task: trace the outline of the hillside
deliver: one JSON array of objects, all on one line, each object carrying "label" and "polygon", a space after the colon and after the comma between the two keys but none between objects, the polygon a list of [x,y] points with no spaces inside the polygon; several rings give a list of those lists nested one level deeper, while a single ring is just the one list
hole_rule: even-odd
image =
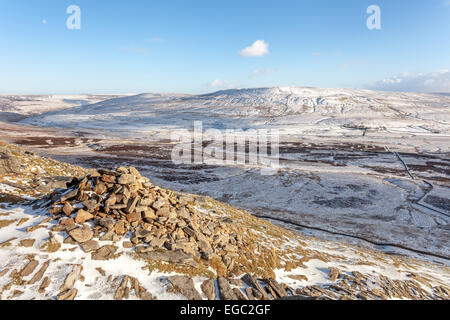
[{"label": "hillside", "polygon": [[0,94],[0,121],[17,122],[25,119],[30,116],[34,116],[46,112],[58,110],[62,110],[78,106],[87,105],[123,96],[124,95],[90,95],[86,94],[82,95],[14,95]]},{"label": "hillside", "polygon": [[317,133],[329,135],[338,135],[347,132],[349,128],[369,128],[383,131],[421,133],[440,133],[444,135],[450,135],[448,110],[450,106],[450,97],[441,95],[345,89],[327,89],[296,87],[275,87],[270,88],[226,90],[204,95],[158,94],[145,94],[102,101],[97,103],[59,111],[49,112],[33,118],[24,120],[24,123],[42,126],[54,126],[66,128],[95,128],[101,125],[102,129],[131,131],[142,133],[158,129],[171,129],[192,127],[194,121],[203,121],[203,127],[220,129],[227,128],[244,129],[265,127],[276,128],[287,134],[304,133],[308,134]]},{"label": "hillside", "polygon": [[5,199],[21,201],[21,198],[25,199],[43,196],[57,188],[65,187],[66,183],[73,177],[77,177],[86,175],[88,171],[82,168],[53,160],[53,159],[42,157],[32,152],[26,151],[13,145],[7,144],[0,140],[0,199]]},{"label": "hillside", "polygon": [[[329,89],[294,87],[265,88],[226,90],[202,95],[158,93],[113,98],[96,103],[49,112],[28,118],[20,122],[4,124],[0,130],[0,138],[61,160],[85,167],[108,167],[133,166],[155,183],[182,192],[206,195],[247,210],[253,214],[299,229],[304,233],[332,240],[336,239],[376,249],[415,257],[442,258],[446,261],[450,256],[450,248],[446,243],[450,233],[450,192],[449,97],[444,95],[345,89]],[[202,121],[204,144],[214,137],[205,129],[214,128],[225,134],[226,128],[237,129],[230,135],[238,138],[253,134],[250,129],[274,129],[273,134],[279,137],[280,159],[277,174],[266,176],[260,174],[261,164],[217,163],[213,165],[189,163],[174,165],[171,153],[179,137],[189,137],[195,121]]]},{"label": "hillside", "polygon": [[[0,299],[269,299],[293,296],[326,299],[450,299],[450,270],[446,266],[365,249],[335,241],[326,241],[301,235],[254,217],[246,212],[207,197],[180,193],[155,185],[132,167],[119,167],[113,170],[87,170],[42,157],[13,146],[1,143],[0,188],[2,196],[0,214]],[[35,192],[45,179],[59,180],[54,177],[71,177],[40,192]]]}]

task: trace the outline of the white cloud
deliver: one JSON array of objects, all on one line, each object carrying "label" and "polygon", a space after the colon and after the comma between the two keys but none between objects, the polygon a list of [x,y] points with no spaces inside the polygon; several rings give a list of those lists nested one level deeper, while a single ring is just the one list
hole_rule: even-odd
[{"label": "white cloud", "polygon": [[208,87],[215,89],[229,89],[238,87],[238,83],[232,81],[217,79],[215,80],[214,80],[208,84]]},{"label": "white cloud", "polygon": [[277,69],[256,69],[254,70],[253,70],[249,77],[252,78],[258,77],[261,76],[267,76],[278,71]]},{"label": "white cloud", "polygon": [[443,4],[445,6],[450,6],[450,0],[445,0]]},{"label": "white cloud", "polygon": [[450,70],[442,70],[442,71],[426,73],[403,73],[399,75],[379,81],[367,86],[370,89],[389,91],[397,91],[420,92],[435,92],[450,93]]},{"label": "white cloud", "polygon": [[247,47],[240,51],[239,55],[246,57],[258,57],[263,56],[269,53],[269,44],[267,43],[263,40],[256,40],[251,46]]}]

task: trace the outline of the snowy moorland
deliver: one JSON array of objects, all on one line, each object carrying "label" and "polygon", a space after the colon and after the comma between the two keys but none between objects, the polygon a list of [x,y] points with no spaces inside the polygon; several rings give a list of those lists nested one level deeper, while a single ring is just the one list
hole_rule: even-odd
[{"label": "snowy moorland", "polygon": [[[18,123],[6,123],[0,130],[1,138],[70,163],[90,167],[116,167],[122,165],[133,165],[154,182],[174,190],[206,195],[247,210],[251,213],[305,234],[362,245],[389,253],[393,252],[447,263],[450,256],[449,240],[450,156],[450,96],[441,95],[344,89],[325,89],[290,87],[228,90],[202,95],[168,94],[145,94],[115,98],[95,103],[46,112],[25,119]],[[175,165],[170,157],[174,142],[170,140],[171,134],[192,129],[195,121],[202,121],[204,128],[248,130],[264,128],[280,130],[280,161],[276,175],[261,176],[260,167],[253,165],[229,164],[202,165],[194,164]]]},{"label": "snowy moorland", "polygon": [[63,300],[84,299],[102,300],[107,299],[206,299],[245,300],[286,298],[295,295],[303,298],[336,299],[448,299],[450,295],[450,280],[448,266],[419,259],[385,254],[379,251],[350,245],[340,241],[326,241],[294,232],[253,216],[244,211],[206,197],[179,193],[155,185],[133,168],[120,167],[115,170],[88,170],[46,158],[0,141],[0,195],[0,299],[22,300],[51,299]]},{"label": "snowy moorland", "polygon": [[165,128],[191,128],[194,121],[202,121],[205,128],[219,128],[244,129],[266,127],[275,127],[287,134],[313,134],[340,135],[352,128],[365,128],[395,132],[424,134],[439,133],[443,135],[450,135],[448,109],[450,105],[450,98],[440,95],[382,92],[363,90],[341,89],[324,89],[289,87],[226,90],[204,95],[156,94],[144,94],[107,100],[97,103],[64,110],[44,113],[40,116],[25,120],[25,123],[43,126],[54,126],[66,128],[100,128],[116,131],[132,131],[136,133],[145,133]]},{"label": "snowy moorland", "polygon": [[24,119],[28,116],[40,114],[44,112],[64,109],[82,105],[86,105],[118,97],[117,95],[39,95],[20,95],[22,96],[12,95],[0,94],[0,120],[17,121]]}]

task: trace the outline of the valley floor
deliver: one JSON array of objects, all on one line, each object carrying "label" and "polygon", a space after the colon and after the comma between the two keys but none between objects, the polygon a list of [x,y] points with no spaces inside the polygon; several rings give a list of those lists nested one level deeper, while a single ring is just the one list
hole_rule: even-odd
[{"label": "valley floor", "polygon": [[450,249],[448,242],[450,235],[450,153],[436,146],[446,146],[448,138],[436,135],[393,133],[366,132],[363,137],[359,130],[340,137],[328,136],[288,135],[282,136],[280,147],[280,165],[277,174],[268,176],[261,175],[259,168],[239,165],[174,165],[170,158],[173,145],[162,132],[137,139],[117,135],[109,131],[76,130],[52,128],[42,128],[9,123],[0,128],[0,139],[16,144],[63,161],[85,167],[115,167],[123,165],[133,165],[154,182],[179,191],[206,195],[247,210],[251,213],[305,234],[327,239],[335,239],[406,256],[419,257],[446,264],[450,258]]}]

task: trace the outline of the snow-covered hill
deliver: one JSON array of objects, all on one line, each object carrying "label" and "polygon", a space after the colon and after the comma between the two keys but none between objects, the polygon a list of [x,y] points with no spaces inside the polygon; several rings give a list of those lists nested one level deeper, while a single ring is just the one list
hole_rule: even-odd
[{"label": "snow-covered hill", "polygon": [[[91,104],[108,99],[108,100],[119,96],[109,95],[91,95],[85,94],[83,95],[0,95],[0,120],[9,121],[16,121],[22,117],[26,116],[35,115],[50,111],[61,110],[77,106]],[[11,115],[17,115],[14,117]]]},{"label": "snow-covered hill", "polygon": [[239,128],[276,127],[290,132],[294,131],[319,133],[330,132],[337,133],[341,130],[356,127],[363,127],[422,133],[450,134],[450,97],[440,95],[346,89],[324,89],[300,87],[276,87],[272,88],[240,89],[228,90],[202,95],[164,94],[144,94],[106,100],[101,102],[47,113],[23,121],[28,124],[74,128],[96,128],[100,127],[105,129],[147,131],[164,128],[192,128],[193,121],[202,120],[205,127],[221,128]]},{"label": "snow-covered hill", "polygon": [[204,104],[217,106],[238,105],[249,107],[267,107],[269,113],[283,115],[287,113],[295,114],[302,113],[340,114],[357,110],[365,107],[376,111],[390,105],[405,106],[415,107],[418,103],[431,106],[437,106],[442,102],[440,98],[422,94],[385,92],[365,90],[343,89],[326,89],[302,87],[274,87],[272,88],[240,89],[221,91],[198,97],[205,100]]}]

